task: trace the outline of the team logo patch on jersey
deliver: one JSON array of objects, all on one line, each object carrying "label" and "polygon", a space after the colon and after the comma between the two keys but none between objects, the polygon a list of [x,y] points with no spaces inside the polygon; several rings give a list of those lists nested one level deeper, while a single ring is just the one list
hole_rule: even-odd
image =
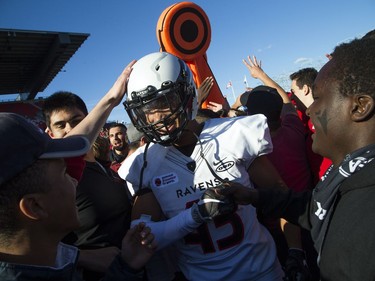
[{"label": "team logo patch on jersey", "polygon": [[173,173],[169,173],[164,175],[154,177],[153,180],[153,184],[157,187],[162,187],[168,185],[173,184],[178,182],[178,178],[177,174]]},{"label": "team logo patch on jersey", "polygon": [[225,161],[224,163],[225,158],[222,160],[217,161],[219,162],[213,162],[213,165],[216,166],[217,166],[215,170],[217,172],[223,172],[228,170],[234,166],[235,164],[235,162],[233,161]]}]

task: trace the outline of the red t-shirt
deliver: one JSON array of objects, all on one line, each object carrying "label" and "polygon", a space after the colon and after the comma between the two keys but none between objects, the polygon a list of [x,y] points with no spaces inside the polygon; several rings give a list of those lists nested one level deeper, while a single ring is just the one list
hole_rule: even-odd
[{"label": "red t-shirt", "polygon": [[268,155],[268,157],[273,164],[288,187],[297,192],[313,188],[313,178],[309,163],[309,160],[306,153],[306,132],[302,122],[297,115],[291,114],[287,114],[283,117],[281,126],[275,135],[272,136],[273,152]]},{"label": "red t-shirt", "polygon": [[317,183],[331,165],[332,161],[331,160],[313,152],[312,149],[312,137],[311,137],[314,132],[314,128],[312,122],[311,122],[309,117],[304,113],[300,111],[298,111],[298,113],[301,119],[304,124],[306,132],[306,148],[307,154],[311,168],[312,171],[314,175],[314,184],[318,184]]},{"label": "red t-shirt", "polygon": [[68,158],[65,158],[66,166],[66,171],[71,177],[75,178],[78,182],[80,181],[82,177],[83,171],[85,167],[84,155],[80,156]]}]

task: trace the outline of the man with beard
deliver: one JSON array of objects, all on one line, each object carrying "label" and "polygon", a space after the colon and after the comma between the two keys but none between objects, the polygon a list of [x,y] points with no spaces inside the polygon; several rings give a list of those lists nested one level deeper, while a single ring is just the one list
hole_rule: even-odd
[{"label": "man with beard", "polygon": [[127,135],[126,136],[127,129],[125,125],[121,123],[114,123],[109,126],[108,131],[108,135],[110,143],[112,147],[111,153],[110,156],[112,162],[111,167],[111,168],[117,172],[122,162],[126,157],[128,155],[129,149]]}]

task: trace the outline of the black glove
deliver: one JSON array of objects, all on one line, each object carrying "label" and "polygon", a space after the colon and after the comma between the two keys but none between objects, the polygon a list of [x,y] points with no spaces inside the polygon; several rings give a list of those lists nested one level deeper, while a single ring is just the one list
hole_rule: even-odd
[{"label": "black glove", "polygon": [[225,188],[225,186],[218,186],[216,187],[207,189],[203,194],[199,202],[193,205],[192,210],[193,219],[198,222],[210,221],[215,217],[221,215],[232,213],[236,210],[236,205],[232,197],[228,196],[219,195],[213,190],[216,188]]},{"label": "black glove", "polygon": [[310,280],[310,274],[308,266],[306,260],[305,253],[303,250],[299,249],[289,249],[287,258],[285,264],[285,266],[284,270],[285,274],[284,280],[287,281],[306,281]]}]

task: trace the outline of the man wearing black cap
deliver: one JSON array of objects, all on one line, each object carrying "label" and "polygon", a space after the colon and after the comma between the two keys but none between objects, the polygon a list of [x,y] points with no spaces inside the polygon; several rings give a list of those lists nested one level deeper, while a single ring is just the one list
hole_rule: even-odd
[{"label": "man wearing black cap", "polygon": [[[84,136],[74,136],[61,139],[52,139],[38,128],[19,115],[12,113],[0,113],[0,137],[2,141],[0,153],[0,226],[0,280],[72,280],[78,256],[78,250],[74,247],[60,243],[61,239],[69,232],[77,228],[79,224],[75,202],[75,197],[77,181],[66,173],[66,166],[64,158],[82,155],[86,153],[90,147],[89,141]],[[144,225],[140,225],[130,231],[123,241],[126,251],[119,256],[112,265],[108,274],[121,280],[138,280],[137,269],[140,269],[152,254],[152,236]],[[140,245],[136,237],[144,232],[143,244],[148,244],[149,248]]]},{"label": "man wearing black cap", "polygon": [[[84,167],[81,179],[77,187],[76,200],[81,226],[66,237],[63,241],[69,244],[76,246],[80,249],[79,266],[86,280],[95,281],[102,278],[113,260],[120,251],[123,237],[128,230],[130,225],[131,202],[123,182],[120,182],[113,178],[112,173],[108,167],[103,167],[95,158],[92,149],[84,157]],[[89,134],[91,143],[96,139],[110,112],[121,100],[125,91],[125,82],[130,72],[131,64],[129,64],[113,86],[89,113],[84,102],[80,97],[70,92],[62,91],[53,94],[45,100],[43,107],[47,128],[46,132],[53,138],[64,138],[72,134]]]},{"label": "man wearing black cap", "polygon": [[[260,113],[264,114],[267,118],[267,122],[269,126],[273,145],[273,152],[268,155],[268,157],[290,189],[299,192],[313,187],[313,175],[306,151],[307,144],[306,139],[306,132],[304,126],[299,117],[297,112],[288,95],[281,86],[271,79],[261,67],[261,61],[254,56],[251,60],[250,55],[247,60],[243,61],[250,72],[251,76],[262,81],[264,85],[256,87],[251,91],[243,94],[240,98],[241,103],[246,105],[249,115]],[[274,238],[278,249],[278,255],[286,273],[286,280],[294,280],[296,273],[306,277],[310,271],[313,280],[319,280],[319,271],[316,264],[316,251],[313,249],[310,234],[291,224],[282,219],[281,228],[279,224],[272,223],[273,220],[266,219],[266,223]],[[306,267],[306,259],[309,269],[308,271]],[[307,255],[305,259],[305,251]]]},{"label": "man wearing black cap", "polygon": [[[267,117],[267,123],[269,127],[274,150],[267,156],[279,173],[290,189],[300,192],[307,189],[312,188],[312,176],[305,149],[306,145],[304,126],[299,118],[295,109],[284,90],[262,85],[242,94],[240,98],[241,103],[246,106],[247,114],[252,115],[261,113]],[[292,277],[298,273],[302,280],[308,280],[309,271],[305,265],[306,261],[304,250],[307,246],[302,242],[305,240],[298,226],[292,225],[283,220],[280,225],[280,219],[261,216],[261,220],[266,226],[275,240],[278,252],[278,256],[281,263],[287,276],[286,280],[296,280]]]}]

